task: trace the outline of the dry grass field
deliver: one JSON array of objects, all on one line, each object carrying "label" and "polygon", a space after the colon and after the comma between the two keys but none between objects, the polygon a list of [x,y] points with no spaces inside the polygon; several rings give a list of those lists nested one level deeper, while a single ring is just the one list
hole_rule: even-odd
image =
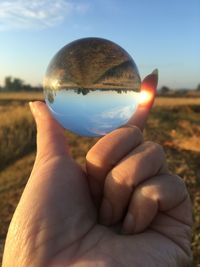
[{"label": "dry grass field", "polygon": [[[151,112],[145,132],[145,138],[161,144],[164,148],[166,153],[168,163],[171,170],[182,177],[186,183],[190,194],[193,205],[193,214],[194,218],[192,248],[194,257],[192,266],[200,267],[200,97],[194,97],[176,98],[157,98],[154,106]],[[9,223],[31,171],[35,155],[35,137],[36,131],[34,122],[28,106],[28,101],[39,99],[43,97],[41,93],[0,93],[0,112],[1,116],[0,125],[0,220],[0,259],[2,255],[5,238]],[[71,147],[71,152],[73,156],[80,164],[84,164],[84,158],[87,151],[96,141],[95,139],[79,137],[70,133],[66,133],[68,139]]]}]

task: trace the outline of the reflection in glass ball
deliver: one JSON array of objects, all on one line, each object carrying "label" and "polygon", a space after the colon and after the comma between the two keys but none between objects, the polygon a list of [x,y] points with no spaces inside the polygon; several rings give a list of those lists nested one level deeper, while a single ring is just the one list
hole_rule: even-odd
[{"label": "reflection in glass ball", "polygon": [[141,82],[138,70],[132,58],[126,51],[116,44],[108,40],[97,38],[84,38],[70,43],[62,48],[52,59],[48,67],[44,81],[44,90],[45,100],[52,114],[63,127],[82,136],[101,136],[125,124],[135,112],[139,101],[139,94]]}]

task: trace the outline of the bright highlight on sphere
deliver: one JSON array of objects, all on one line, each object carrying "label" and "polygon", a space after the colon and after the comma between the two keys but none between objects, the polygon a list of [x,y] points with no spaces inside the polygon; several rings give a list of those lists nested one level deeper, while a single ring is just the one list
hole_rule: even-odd
[{"label": "bright highlight on sphere", "polygon": [[129,54],[122,48],[118,45],[108,40],[97,38],[84,38],[72,42],[65,46],[54,56],[49,65],[44,80],[44,94],[46,103],[55,119],[65,128],[77,134],[84,136],[99,136],[104,135],[121,126],[127,122],[134,114],[142,98],[140,91],[141,82],[137,66]]}]

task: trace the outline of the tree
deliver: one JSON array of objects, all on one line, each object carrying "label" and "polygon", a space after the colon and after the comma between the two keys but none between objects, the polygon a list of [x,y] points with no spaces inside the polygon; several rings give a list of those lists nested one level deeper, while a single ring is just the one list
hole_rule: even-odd
[{"label": "tree", "polygon": [[199,91],[200,91],[200,85],[199,83],[196,90]]},{"label": "tree", "polygon": [[29,84],[24,83],[24,81],[22,79],[18,78],[14,78],[10,76],[6,76],[4,80],[4,85],[0,90],[5,91],[17,91],[15,92],[22,91],[42,91],[42,87],[40,86],[34,87]]},{"label": "tree", "polygon": [[170,90],[170,88],[166,86],[162,86],[164,87],[161,87],[160,92],[162,95],[167,94]]},{"label": "tree", "polygon": [[24,86],[24,84],[23,80],[22,80],[18,78],[14,78],[12,83],[13,87],[13,91],[22,91]]},{"label": "tree", "polygon": [[5,78],[5,83],[4,81],[5,87],[4,85],[5,90],[9,91],[12,90],[12,77],[10,76],[6,77]]},{"label": "tree", "polygon": [[18,78],[13,78],[10,76],[9,76],[5,78],[5,85],[4,89],[7,91],[22,91],[24,86],[24,84],[23,80],[22,80]]}]

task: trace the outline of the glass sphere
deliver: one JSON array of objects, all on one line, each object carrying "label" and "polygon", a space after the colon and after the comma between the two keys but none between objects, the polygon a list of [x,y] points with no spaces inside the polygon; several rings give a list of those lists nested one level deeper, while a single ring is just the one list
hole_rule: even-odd
[{"label": "glass sphere", "polygon": [[72,42],[63,47],[53,58],[48,66],[44,80],[44,94],[46,103],[54,118],[65,128],[77,134],[84,136],[99,136],[104,135],[121,126],[129,120],[136,110],[139,102],[139,94],[141,82],[137,67],[130,55],[122,48],[118,45],[108,40],[97,38],[84,38]]}]

